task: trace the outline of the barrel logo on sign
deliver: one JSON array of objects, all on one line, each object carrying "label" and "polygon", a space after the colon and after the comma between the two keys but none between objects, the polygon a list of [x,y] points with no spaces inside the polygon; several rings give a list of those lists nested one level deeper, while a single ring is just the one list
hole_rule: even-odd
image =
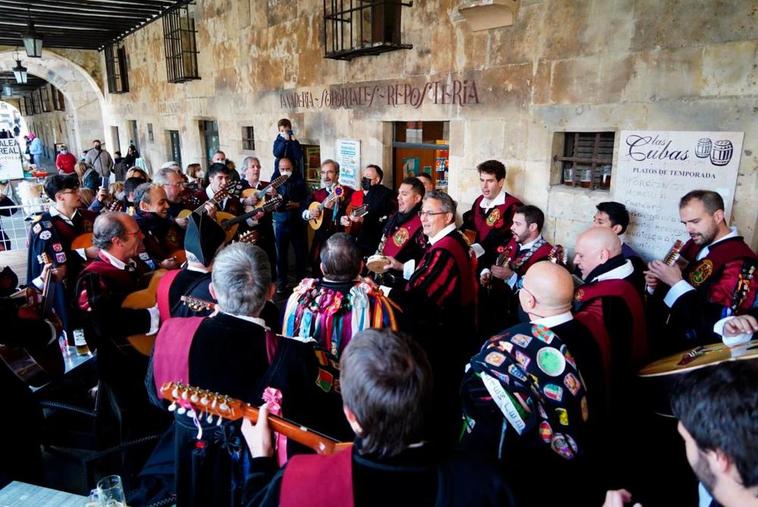
[{"label": "barrel logo on sign", "polygon": [[731,141],[727,140],[719,140],[714,142],[710,155],[711,163],[716,166],[725,166],[730,162],[733,155],[733,146]]},{"label": "barrel logo on sign", "polygon": [[712,148],[712,142],[710,138],[702,138],[698,140],[696,148],[695,153],[698,158],[707,158],[710,156]]}]

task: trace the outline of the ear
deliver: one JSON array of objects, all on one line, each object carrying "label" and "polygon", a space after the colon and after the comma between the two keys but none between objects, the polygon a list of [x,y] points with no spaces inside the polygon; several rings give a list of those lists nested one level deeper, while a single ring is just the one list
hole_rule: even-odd
[{"label": "ear", "polygon": [[276,283],[272,282],[269,287],[266,298],[268,300],[273,300],[274,296],[276,292]]},{"label": "ear", "polygon": [[719,210],[715,211],[713,215],[716,222],[718,223],[725,222],[725,215],[724,210]]},{"label": "ear", "polygon": [[607,262],[610,258],[610,252],[609,250],[605,248],[601,250],[600,255],[600,259],[602,263],[603,263]]},{"label": "ear", "polygon": [[358,421],[354,413],[345,405],[343,405],[343,412],[351,428],[357,435],[361,435],[363,432],[362,427]]},{"label": "ear", "polygon": [[621,225],[616,224],[611,226],[611,230],[616,234],[618,235],[621,233],[621,229],[622,229]]},{"label": "ear", "polygon": [[319,264],[321,272],[323,275],[325,272],[325,267],[323,263],[321,263]]},{"label": "ear", "polygon": [[537,231],[537,225],[536,223],[532,223],[528,225],[528,228],[530,232],[534,232]]},{"label": "ear", "polygon": [[733,461],[720,449],[714,449],[716,450],[707,451],[706,454],[712,470],[720,474],[728,474],[733,465]]},{"label": "ear", "polygon": [[211,296],[212,296],[214,300],[218,300],[216,292],[214,286],[213,282],[210,282],[209,285],[209,292]]},{"label": "ear", "polygon": [[147,207],[147,206],[144,201],[140,201],[138,206],[141,211],[149,211],[149,209]]}]

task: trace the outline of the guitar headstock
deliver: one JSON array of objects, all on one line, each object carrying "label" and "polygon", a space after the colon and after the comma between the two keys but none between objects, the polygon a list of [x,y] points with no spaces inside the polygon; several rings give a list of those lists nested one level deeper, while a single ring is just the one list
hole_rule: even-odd
[{"label": "guitar headstock", "polygon": [[110,203],[108,204],[107,209],[108,212],[119,212],[123,210],[123,206],[124,206],[122,202],[116,199],[115,199]]},{"label": "guitar headstock", "polygon": [[260,235],[259,235],[258,231],[253,230],[249,230],[239,235],[238,242],[255,244],[258,240]]},{"label": "guitar headstock", "polygon": [[242,190],[242,183],[239,181],[231,181],[216,192],[214,193],[213,198],[214,201],[219,201],[224,199],[229,196],[240,197]]},{"label": "guitar headstock", "polygon": [[180,298],[182,304],[188,307],[193,311],[205,311],[209,310],[211,311],[215,309],[215,303],[191,296],[187,296],[185,295]]},{"label": "guitar headstock", "polygon": [[46,252],[43,252],[37,256],[38,263],[45,265],[52,264],[52,262],[49,256]]},{"label": "guitar headstock", "polygon": [[172,402],[169,411],[175,411],[180,414],[188,413],[188,415],[206,415],[210,423],[212,416],[217,416],[221,419],[235,420],[240,418],[243,414],[241,401],[221,394],[176,382],[167,382],[160,389],[162,397]]},{"label": "guitar headstock", "polygon": [[273,188],[276,188],[280,186],[285,182],[286,182],[290,175],[288,174],[283,174],[273,180],[269,185]]},{"label": "guitar headstock", "polygon": [[281,195],[277,195],[270,197],[261,208],[264,212],[270,211],[275,209],[281,206],[284,200]]},{"label": "guitar headstock", "polygon": [[663,260],[664,263],[670,266],[672,266],[676,263],[680,256],[680,252],[683,246],[683,242],[680,240],[676,240],[674,244]]}]

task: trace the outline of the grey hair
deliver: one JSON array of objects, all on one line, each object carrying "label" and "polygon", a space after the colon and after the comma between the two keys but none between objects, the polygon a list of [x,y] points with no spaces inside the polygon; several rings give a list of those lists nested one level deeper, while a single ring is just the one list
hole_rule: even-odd
[{"label": "grey hair", "polygon": [[257,317],[264,306],[272,278],[269,260],[264,250],[257,246],[246,243],[234,243],[221,250],[216,256],[212,273],[212,282],[219,305],[224,311],[232,314]]},{"label": "grey hair", "polygon": [[319,167],[324,167],[325,165],[330,164],[334,166],[336,170],[337,173],[340,173],[340,164],[336,161],[332,159],[325,159],[325,160],[321,162],[321,166]]},{"label": "grey hair", "polygon": [[108,251],[112,245],[112,239],[115,237],[123,237],[126,232],[126,227],[122,218],[129,215],[121,212],[113,212],[99,215],[96,219],[93,226],[93,245],[103,250]]},{"label": "grey hair", "polygon": [[441,211],[448,213],[452,213],[454,218],[455,217],[457,206],[456,202],[446,193],[442,191],[438,190],[432,190],[425,194],[422,201],[426,201],[432,199],[439,201],[441,205]]},{"label": "grey hair", "polygon": [[166,168],[171,168],[175,170],[177,169],[181,170],[181,165],[175,161],[167,161],[161,165],[161,169]]},{"label": "grey hair", "polygon": [[243,170],[246,169],[250,161],[254,160],[259,163],[257,165],[261,165],[260,159],[257,157],[253,156],[249,156],[244,158],[242,162],[242,166],[241,166]]},{"label": "grey hair", "polygon": [[160,169],[155,173],[153,178],[153,182],[159,185],[169,184],[168,177],[170,173],[178,174],[181,170],[180,165],[173,163],[176,165],[169,166],[165,166]]}]

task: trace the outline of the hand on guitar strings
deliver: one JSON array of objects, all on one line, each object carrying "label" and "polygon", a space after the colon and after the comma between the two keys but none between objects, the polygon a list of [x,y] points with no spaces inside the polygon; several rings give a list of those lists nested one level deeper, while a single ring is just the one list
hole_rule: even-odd
[{"label": "hand on guitar strings", "polygon": [[491,274],[492,276],[501,280],[505,280],[510,278],[513,274],[513,272],[508,265],[499,266],[497,265],[492,265],[490,268]]},{"label": "hand on guitar strings", "polygon": [[732,337],[744,334],[752,334],[758,331],[758,320],[754,317],[750,315],[742,315],[740,316],[735,316],[726,321],[723,328],[723,335],[727,337]]},{"label": "hand on guitar strings", "polygon": [[271,457],[274,455],[273,434],[269,426],[268,419],[268,406],[264,403],[259,410],[257,424],[252,424],[249,419],[244,419],[242,423],[241,430],[253,458],[264,457]]}]

